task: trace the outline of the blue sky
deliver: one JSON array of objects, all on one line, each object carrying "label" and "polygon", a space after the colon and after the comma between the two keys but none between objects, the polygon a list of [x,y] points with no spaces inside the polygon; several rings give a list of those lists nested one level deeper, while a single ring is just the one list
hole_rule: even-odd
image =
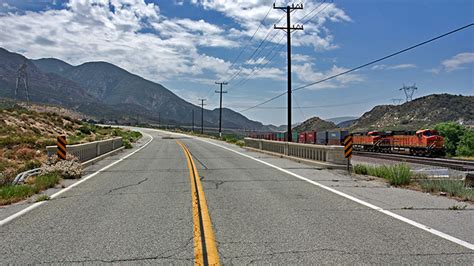
[{"label": "blue sky", "polygon": [[[36,0],[0,0],[0,46],[31,58],[55,57],[76,65],[89,61],[108,61],[146,78],[160,83],[192,103],[197,103],[197,98],[208,98],[208,108],[218,107],[215,81],[226,81],[239,72],[226,88],[230,92],[224,96],[224,105],[238,111],[268,99],[286,90],[286,42],[283,31],[270,29],[285,13],[270,8],[274,1],[252,0],[176,0],[160,1],[126,0],[72,0],[68,1]],[[470,23],[474,21],[474,0],[429,0],[423,1],[401,0],[353,0],[319,1],[306,0],[304,9],[293,12],[293,23],[299,22],[302,17],[309,13],[302,21],[306,22],[304,31],[293,34],[293,87],[297,87],[367,62]],[[414,97],[437,93],[473,95],[474,27],[470,28],[385,61],[339,78],[293,93],[293,121],[300,121],[315,116],[326,118],[341,116],[359,116],[376,105],[391,103],[393,98],[405,98],[399,87],[416,83],[418,88]],[[286,95],[263,106],[244,112],[246,116],[264,123],[283,124],[286,120]],[[268,16],[251,42],[248,41],[268,11]],[[257,51],[257,57],[249,58],[268,33],[269,37]],[[234,60],[246,45],[241,57],[233,64]],[[289,2],[276,1],[282,5]]]}]

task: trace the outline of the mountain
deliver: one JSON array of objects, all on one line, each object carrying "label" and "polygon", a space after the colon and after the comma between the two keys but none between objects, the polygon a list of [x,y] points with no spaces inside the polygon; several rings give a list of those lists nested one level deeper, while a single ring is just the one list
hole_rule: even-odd
[{"label": "mountain", "polygon": [[330,122],[332,122],[337,125],[338,124],[348,121],[352,121],[357,119],[359,117],[349,116],[345,116],[341,117],[338,117],[326,119],[323,119]]},{"label": "mountain", "polygon": [[[75,66],[54,58],[47,58],[35,60],[30,60],[21,55],[0,48],[0,97],[15,98],[14,92],[18,67],[26,61],[30,87],[30,100],[34,102],[64,106],[91,116],[98,119],[116,120],[120,122],[137,121],[154,123],[158,122],[170,124],[191,125],[192,113],[195,113],[195,125],[199,125],[201,108],[184,100],[163,86],[138,76],[107,62],[90,62]],[[250,120],[244,116],[229,109],[223,109],[223,128],[246,128],[254,130],[269,130],[259,122]],[[218,109],[214,110],[204,109],[204,122],[206,127],[217,127],[219,119]],[[18,100],[26,100],[24,90],[21,88]]]},{"label": "mountain", "polygon": [[342,129],[343,128],[348,128],[352,126],[358,119],[353,119],[351,120],[343,121],[337,124],[337,127]]},{"label": "mountain", "polygon": [[44,59],[31,60],[34,64],[44,72],[49,73],[59,74],[72,68],[73,68],[73,66],[65,62],[58,59],[52,58],[42,58]]},{"label": "mountain", "polygon": [[383,105],[374,107],[371,111],[365,113],[351,126],[351,130],[355,131],[378,130],[415,130],[423,128],[429,128],[440,122],[455,121],[467,124],[474,124],[474,96],[468,96],[445,94],[435,94],[421,97],[401,105]]},{"label": "mountain", "polygon": [[[157,119],[162,123],[188,125],[192,125],[192,113],[195,112],[195,125],[200,124],[200,120],[198,116],[201,112],[201,108],[184,100],[163,86],[138,76],[112,64],[105,62],[90,62],[69,68],[57,61],[61,60],[42,59],[40,67],[48,66],[45,71],[55,70],[56,74],[75,82],[85,88],[87,92],[100,101],[116,108],[126,105],[128,110],[141,110],[140,113],[148,113],[147,117],[154,116],[153,120],[157,123]],[[223,128],[239,128],[260,129],[264,126],[258,122],[250,120],[243,116],[229,109],[223,109]],[[205,126],[218,127],[219,115],[218,109],[214,110],[210,110],[204,109],[204,118]]]},{"label": "mountain", "polygon": [[318,131],[331,130],[337,128],[336,124],[335,123],[324,120],[318,117],[313,117],[305,121],[298,126],[292,129],[298,132],[313,131]]},{"label": "mountain", "polygon": [[[17,73],[19,66],[26,62],[29,82],[29,87],[28,91],[31,101],[55,104],[60,104],[68,106],[73,106],[80,102],[98,102],[95,98],[89,94],[79,85],[67,79],[51,73],[46,73],[42,71],[30,60],[19,54],[11,53],[4,49],[0,48],[0,97],[15,98],[15,92]],[[20,86],[17,97],[22,100],[26,100],[26,91],[23,86]]]}]

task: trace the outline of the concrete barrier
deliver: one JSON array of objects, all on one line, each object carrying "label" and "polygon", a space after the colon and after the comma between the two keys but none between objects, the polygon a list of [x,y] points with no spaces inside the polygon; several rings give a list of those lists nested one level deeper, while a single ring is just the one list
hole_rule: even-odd
[{"label": "concrete barrier", "polygon": [[244,141],[246,147],[253,149],[279,154],[293,158],[299,158],[308,161],[320,162],[320,166],[331,168],[345,168],[347,161],[344,156],[344,146],[323,145],[292,143],[266,140],[249,138],[245,138]]},{"label": "concrete barrier", "polygon": [[[66,145],[67,152],[79,158],[80,162],[85,162],[114,150],[122,147],[123,141],[121,137],[104,140],[87,143],[82,144],[70,145]],[[57,146],[46,146],[48,157],[53,156],[56,152]]]}]

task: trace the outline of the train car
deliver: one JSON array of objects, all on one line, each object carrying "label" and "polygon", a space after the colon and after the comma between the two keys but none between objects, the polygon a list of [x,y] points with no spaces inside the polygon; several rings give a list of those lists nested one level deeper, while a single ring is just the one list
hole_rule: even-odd
[{"label": "train car", "polygon": [[373,131],[366,133],[354,133],[353,140],[353,146],[355,150],[375,152],[396,153],[402,153],[414,155],[431,156],[440,156],[445,154],[444,139],[443,137],[438,135],[438,132],[434,130],[425,129],[423,130],[419,130],[415,132],[409,131],[391,131],[381,132]]},{"label": "train car", "polygon": [[379,146],[383,138],[382,137],[382,133],[377,131],[371,131],[366,133],[362,132],[353,133],[353,149],[356,150],[378,152]]},{"label": "train car", "polygon": [[400,153],[407,152],[413,155],[428,155],[426,156],[444,155],[445,153],[444,138],[438,134],[439,133],[435,130],[424,129],[416,131],[414,135],[392,135],[386,136],[387,141],[381,143],[382,149],[383,147],[386,151],[389,147],[391,152],[396,152]]}]

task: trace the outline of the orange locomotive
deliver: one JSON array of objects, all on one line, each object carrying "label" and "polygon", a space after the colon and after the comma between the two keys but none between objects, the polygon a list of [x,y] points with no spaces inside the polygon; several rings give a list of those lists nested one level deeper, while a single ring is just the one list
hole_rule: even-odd
[{"label": "orange locomotive", "polygon": [[414,155],[424,155],[428,156],[445,155],[444,138],[438,135],[438,131],[426,129],[424,130],[419,130],[415,132],[397,131],[393,131],[381,132],[373,131],[366,133],[353,133],[353,146],[355,150],[376,152],[399,153],[406,153]]}]

